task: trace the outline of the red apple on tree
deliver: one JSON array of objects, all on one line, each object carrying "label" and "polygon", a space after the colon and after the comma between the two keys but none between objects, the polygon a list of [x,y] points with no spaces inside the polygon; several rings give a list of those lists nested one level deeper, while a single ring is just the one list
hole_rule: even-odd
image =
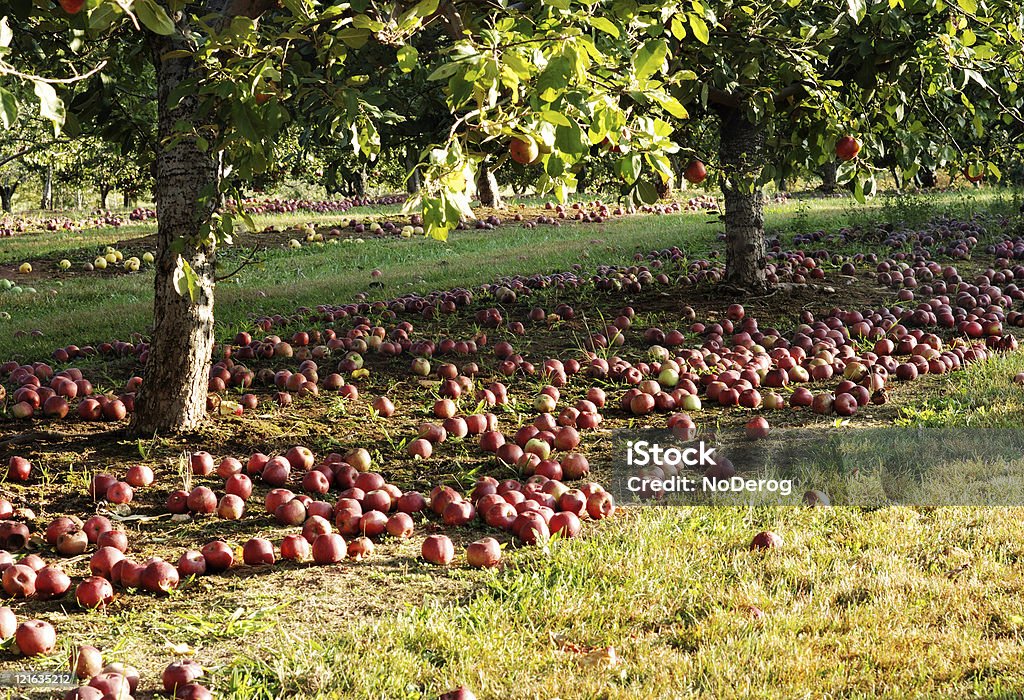
[{"label": "red apple on tree", "polygon": [[529,165],[536,161],[539,156],[539,147],[534,139],[528,137],[524,138],[513,138],[510,143],[509,148],[510,157],[517,163],[524,165]]},{"label": "red apple on tree", "polygon": [[837,141],[835,149],[836,156],[839,160],[846,161],[850,161],[857,157],[861,149],[862,145],[860,139],[847,135],[842,137]]},{"label": "red apple on tree", "polygon": [[698,160],[692,160],[687,166],[684,171],[683,175],[686,180],[693,184],[699,184],[705,180],[707,173],[706,167],[702,161]]}]

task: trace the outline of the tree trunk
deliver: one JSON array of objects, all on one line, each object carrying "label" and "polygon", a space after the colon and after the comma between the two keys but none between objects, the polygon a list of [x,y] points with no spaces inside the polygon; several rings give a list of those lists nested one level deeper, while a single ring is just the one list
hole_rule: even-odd
[{"label": "tree trunk", "polygon": [[902,170],[897,166],[895,165],[890,168],[890,171],[894,181],[894,185],[897,192],[902,192],[903,188],[903,183]]},{"label": "tree trunk", "polygon": [[405,150],[405,167],[408,174],[406,181],[406,189],[408,194],[417,194],[421,186],[421,178],[418,166],[418,160],[416,150],[412,144],[408,144]]},{"label": "tree trunk", "polygon": [[496,179],[493,173],[485,163],[481,163],[478,169],[476,179],[476,186],[480,203],[484,206],[499,209],[503,208],[503,204]]},{"label": "tree trunk", "polygon": [[820,173],[822,178],[822,184],[819,189],[824,193],[831,194],[836,190],[837,184],[838,164],[834,161],[830,161],[822,166]]},{"label": "tree trunk", "polygon": [[105,212],[107,208],[107,199],[112,188],[108,185],[102,185],[99,189],[99,208]]},{"label": "tree trunk", "polygon": [[13,199],[19,183],[13,183],[0,185],[0,208],[6,213],[12,213],[13,207]]},{"label": "tree trunk", "polygon": [[728,108],[720,111],[720,158],[725,178],[722,189],[725,197],[724,212],[727,251],[725,279],[732,284],[749,291],[762,290],[767,287],[766,270],[767,266],[762,193],[758,182],[763,166],[765,137],[763,125],[750,123],[742,111]]},{"label": "tree trunk", "polygon": [[132,200],[129,191],[125,190],[122,194],[123,194],[123,208],[127,209],[131,209]]},{"label": "tree trunk", "polygon": [[[198,149],[194,138],[177,136],[176,123],[190,124],[196,117],[197,100],[189,95],[172,107],[168,101],[172,91],[196,71],[187,37],[187,19],[178,19],[178,32],[169,37],[148,36],[156,70],[158,105],[158,143],[170,144],[157,152],[155,194],[158,219],[153,328],[142,387],[137,397],[130,431],[138,435],[193,430],[205,420],[209,370],[214,339],[214,299],[215,247],[199,243],[199,227],[209,219],[217,202],[210,192],[215,192],[220,170],[217,154]],[[194,287],[195,299],[179,293],[175,286],[176,275],[180,274],[179,254],[171,246],[177,241],[185,241],[180,258],[188,263],[198,279]],[[171,51],[183,53],[180,57],[162,58]]]},{"label": "tree trunk", "polygon": [[41,199],[40,208],[44,210],[49,210],[53,208],[53,190],[52,186],[53,178],[53,169],[51,165],[47,165],[43,181],[43,189]]},{"label": "tree trunk", "polygon": [[356,174],[355,189],[357,196],[361,197],[365,197],[367,193],[369,176],[367,168],[365,166],[361,166]]},{"label": "tree trunk", "polygon": [[582,164],[579,170],[575,175],[577,183],[575,193],[578,195],[583,195],[587,193],[587,188],[589,184],[588,173],[588,169],[586,165]]}]

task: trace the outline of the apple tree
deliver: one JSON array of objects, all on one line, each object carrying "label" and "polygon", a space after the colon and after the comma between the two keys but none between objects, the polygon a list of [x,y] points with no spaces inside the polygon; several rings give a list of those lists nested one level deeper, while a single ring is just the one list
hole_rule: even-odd
[{"label": "apple tree", "polygon": [[[884,163],[911,180],[921,167],[935,167],[957,161],[975,177],[984,171],[998,177],[997,163],[962,149],[953,134],[969,130],[981,133],[994,123],[1020,122],[1021,18],[1018,4],[1006,1],[946,0],[848,0],[821,2],[802,0],[727,0],[713,3],[680,3],[664,24],[661,38],[669,48],[672,92],[694,115],[694,124],[713,119],[718,129],[717,177],[711,179],[723,189],[727,252],[726,281],[749,292],[768,287],[761,185],[800,172],[813,172],[840,158],[839,180],[850,182],[859,201],[875,190],[875,177]],[[864,151],[852,147],[844,137],[854,138]],[[687,148],[686,137],[678,134],[681,147]]]},{"label": "apple tree", "polygon": [[[685,110],[655,77],[666,69],[667,46],[650,36],[662,13],[657,4],[638,12],[631,2],[549,0],[543,3],[399,2],[284,0],[174,0],[61,0],[61,10],[27,0],[14,0],[0,26],[0,119],[8,130],[31,108],[60,130],[97,115],[76,92],[93,78],[133,89],[132,76],[152,75],[153,123],[158,226],[151,342],[132,426],[136,433],[191,430],[203,421],[214,334],[216,252],[248,218],[244,211],[221,206],[241,186],[274,166],[279,156],[276,136],[300,113],[318,126],[318,138],[346,141],[359,156],[374,159],[380,148],[379,124],[389,119],[380,99],[365,89],[371,75],[407,73],[429,63],[429,82],[445,89],[450,126],[418,166],[426,181],[416,201],[433,236],[444,236],[469,210],[476,167],[497,144],[522,143],[536,153],[543,186],[564,197],[574,186],[573,169],[597,143],[624,153],[618,170],[639,198],[653,199],[654,185],[640,174],[646,169],[670,179],[671,126],[658,113],[685,118]],[[421,59],[416,39],[434,31]]]}]

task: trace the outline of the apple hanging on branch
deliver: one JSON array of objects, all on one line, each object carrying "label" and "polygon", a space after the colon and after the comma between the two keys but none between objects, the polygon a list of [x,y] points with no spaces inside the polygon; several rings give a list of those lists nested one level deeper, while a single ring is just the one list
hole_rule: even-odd
[{"label": "apple hanging on branch", "polygon": [[862,144],[860,140],[851,136],[847,135],[842,137],[837,141],[835,149],[836,157],[840,160],[846,162],[850,161],[856,158],[861,150]]},{"label": "apple hanging on branch", "polygon": [[693,160],[686,167],[683,174],[684,178],[691,184],[699,184],[705,180],[707,175],[706,167],[702,161],[698,160]]}]

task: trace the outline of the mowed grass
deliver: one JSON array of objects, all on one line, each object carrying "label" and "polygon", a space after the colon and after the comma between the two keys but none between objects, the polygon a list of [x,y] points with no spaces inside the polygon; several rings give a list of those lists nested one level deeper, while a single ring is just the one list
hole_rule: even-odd
[{"label": "mowed grass", "polygon": [[[566,270],[577,262],[589,270],[600,264],[622,264],[634,254],[675,245],[694,257],[718,248],[717,237],[722,230],[717,215],[685,214],[667,216],[629,217],[599,225],[540,226],[531,230],[509,224],[492,231],[454,231],[446,242],[422,239],[371,240],[333,245],[306,244],[300,251],[274,247],[261,255],[258,262],[218,285],[216,313],[222,339],[238,328],[247,328],[252,315],[294,312],[295,307],[345,303],[363,291],[371,300],[491,282],[500,276]],[[152,275],[145,270],[137,274],[105,273],[64,276],[53,266],[52,275],[32,282],[39,294],[0,294],[0,310],[11,314],[11,320],[0,320],[0,357],[25,361],[48,356],[54,348],[128,338],[132,332],[146,333],[151,323]],[[793,233],[905,215],[905,205],[879,201],[857,208],[847,198],[787,202],[768,207],[768,232],[791,242]],[[74,269],[91,260],[109,244],[153,233],[153,224],[95,231],[14,236],[0,244],[0,265],[42,257],[56,261],[75,250]],[[987,190],[975,193],[942,193],[928,196],[913,207],[913,213],[952,211],[965,215],[995,205],[1008,207],[1015,194],[1009,191]],[[396,215],[397,206],[380,209],[357,208],[348,213],[315,216],[296,214],[256,218],[257,226],[291,226],[307,220],[326,227],[364,216]],[[233,270],[248,251],[230,249],[221,254],[224,273]],[[41,330],[44,337],[12,337],[18,331]],[[385,271],[379,286],[370,284],[373,268]],[[144,252],[129,245],[130,255]]]},{"label": "mowed grass", "polygon": [[[137,665],[152,688],[161,668],[178,653],[194,656],[207,665],[217,697],[245,700],[261,698],[348,698],[429,700],[462,683],[486,699],[697,698],[1016,698],[1024,695],[1024,508],[833,508],[651,507],[622,509],[614,519],[588,526],[584,538],[506,552],[506,565],[495,573],[429,566],[417,560],[420,537],[408,543],[384,542],[370,562],[311,568],[282,566],[191,582],[169,600],[123,595],[108,614],[71,612],[59,627],[63,651],[75,643],[98,644],[110,659]],[[634,252],[675,245],[700,254],[715,247],[720,226],[699,215],[634,219],[598,226],[455,232],[450,242],[389,241],[272,251],[264,264],[219,287],[218,311],[222,336],[254,313],[291,312],[296,306],[346,302],[359,290],[375,298],[490,281],[503,274],[531,273],[630,260]],[[142,330],[148,317],[148,275],[70,279],[52,302],[14,307],[6,328],[43,328],[44,340],[0,338],[0,357],[38,358],[59,344],[94,342]],[[908,424],[1020,427],[1023,392],[1010,378],[1024,367],[1024,355],[1015,353],[946,377],[936,393],[918,397],[902,414]],[[768,225],[777,233],[838,226],[848,221],[848,203],[833,200],[772,208]],[[764,528],[782,535],[785,547],[766,553],[749,552],[750,538]],[[369,287],[371,269],[383,269],[383,288]],[[952,208],[963,204],[952,194],[931,203]],[[61,667],[67,654],[58,654],[38,664]]]}]

